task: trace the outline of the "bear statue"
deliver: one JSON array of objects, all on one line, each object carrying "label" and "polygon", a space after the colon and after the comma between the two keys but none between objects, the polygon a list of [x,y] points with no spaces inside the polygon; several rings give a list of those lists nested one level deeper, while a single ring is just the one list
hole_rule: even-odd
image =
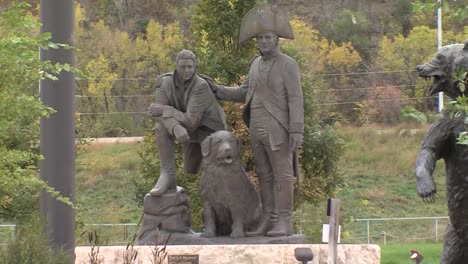
[{"label": "bear statue", "polygon": [[[444,111],[443,116],[433,123],[427,132],[417,159],[415,168],[418,193],[425,203],[435,201],[436,188],[433,175],[437,160],[444,159],[446,170],[446,181],[449,221],[446,228],[442,255],[440,264],[461,264],[468,263],[468,146],[457,143],[461,133],[468,130],[468,120],[465,112],[455,116],[452,110]],[[466,89],[460,89],[460,80],[454,77],[455,72],[468,70],[468,40],[463,44],[452,44],[440,48],[431,61],[422,65],[417,66],[416,69],[420,77],[433,78],[433,83],[429,89],[430,94],[441,92],[454,99],[462,95],[468,96]],[[461,80],[466,83],[467,79]]]}]

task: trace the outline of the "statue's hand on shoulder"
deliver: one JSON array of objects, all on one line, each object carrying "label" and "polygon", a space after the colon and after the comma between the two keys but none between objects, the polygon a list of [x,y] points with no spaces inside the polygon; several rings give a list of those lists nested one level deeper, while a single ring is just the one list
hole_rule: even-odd
[{"label": "statue's hand on shoulder", "polygon": [[190,139],[190,138],[187,131],[184,127],[180,125],[176,125],[173,129],[173,134],[176,139],[177,142],[181,143],[185,143],[189,141]]},{"label": "statue's hand on shoulder", "polygon": [[208,84],[213,93],[216,95],[218,86],[214,80],[210,77],[206,75],[202,75],[201,73],[201,75],[205,80]]},{"label": "statue's hand on shoulder", "polygon": [[291,151],[297,151],[300,146],[302,145],[303,141],[303,134],[301,133],[290,133],[289,136],[289,140]]}]

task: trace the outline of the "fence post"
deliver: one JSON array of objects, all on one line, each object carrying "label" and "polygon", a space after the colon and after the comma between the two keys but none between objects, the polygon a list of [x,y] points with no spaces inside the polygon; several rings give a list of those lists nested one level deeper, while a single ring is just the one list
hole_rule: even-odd
[{"label": "fence post", "polygon": [[385,231],[381,231],[381,236],[383,245],[386,245],[386,232]]},{"label": "fence post", "polygon": [[14,240],[16,236],[16,224],[13,225],[12,235],[12,239]]},{"label": "fence post", "polygon": [[370,223],[369,219],[366,220],[367,226],[366,232],[367,238],[367,244],[370,244],[370,225],[369,221]]},{"label": "fence post", "polygon": [[435,241],[437,244],[438,240],[438,218],[435,218]]},{"label": "fence post", "polygon": [[330,208],[329,231],[328,249],[328,253],[327,264],[337,264],[337,245],[339,237],[339,221],[340,213],[341,199],[329,199]]}]

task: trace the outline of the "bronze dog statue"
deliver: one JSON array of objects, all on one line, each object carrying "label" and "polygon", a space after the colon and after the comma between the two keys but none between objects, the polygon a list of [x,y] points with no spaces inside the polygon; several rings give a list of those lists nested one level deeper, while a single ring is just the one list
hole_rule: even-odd
[{"label": "bronze dog statue", "polygon": [[255,227],[260,217],[261,212],[260,199],[259,195],[244,169],[241,163],[240,145],[240,140],[231,133],[227,131],[217,131],[205,139],[201,144],[203,158],[202,165],[202,172],[200,185],[201,195],[203,203],[203,218],[205,226],[202,236],[206,237],[223,236],[229,235],[234,238],[245,236],[245,232]]}]

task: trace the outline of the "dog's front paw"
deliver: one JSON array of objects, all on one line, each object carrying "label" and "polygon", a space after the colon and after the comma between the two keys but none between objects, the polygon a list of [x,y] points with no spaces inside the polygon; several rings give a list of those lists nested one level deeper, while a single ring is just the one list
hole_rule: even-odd
[{"label": "dog's front paw", "polygon": [[212,238],[210,237],[215,237],[215,232],[212,230],[204,230],[202,234],[200,235],[203,237]]},{"label": "dog's front paw", "polygon": [[245,235],[243,231],[241,230],[233,230],[230,235],[231,238],[236,238],[245,237]]}]

